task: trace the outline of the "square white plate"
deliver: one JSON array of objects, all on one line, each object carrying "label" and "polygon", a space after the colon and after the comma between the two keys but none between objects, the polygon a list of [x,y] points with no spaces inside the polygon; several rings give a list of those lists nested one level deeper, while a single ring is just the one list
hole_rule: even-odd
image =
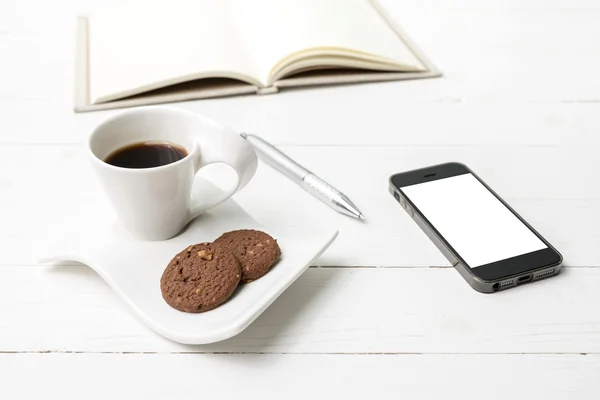
[{"label": "square white plate", "polygon": [[[66,235],[60,245],[53,245],[48,257],[43,257],[42,262],[77,261],[87,265],[96,271],[129,308],[151,329],[161,335],[177,342],[188,344],[204,344],[224,340],[241,332],[251,323],[324,252],[337,236],[337,230],[316,227],[304,230],[261,226],[231,199],[196,219],[178,236],[170,240],[157,242],[134,240],[115,223],[104,226],[85,226]],[[183,313],[172,308],[163,300],[160,288],[160,279],[166,266],[173,256],[191,244],[214,240],[224,232],[237,229],[262,229],[277,239],[282,251],[282,258],[265,276],[249,284],[240,285],[230,300],[216,309],[200,314]],[[200,184],[203,194],[209,194],[217,188],[205,181]]]}]

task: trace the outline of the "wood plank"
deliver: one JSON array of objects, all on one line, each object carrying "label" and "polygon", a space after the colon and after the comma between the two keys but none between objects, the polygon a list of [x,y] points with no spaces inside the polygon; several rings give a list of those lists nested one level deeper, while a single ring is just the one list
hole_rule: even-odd
[{"label": "wood plank", "polygon": [[[419,229],[387,192],[388,178],[392,173],[452,160],[462,160],[476,171],[564,254],[566,265],[585,266],[600,266],[600,255],[594,250],[600,237],[600,225],[589,222],[600,219],[600,186],[585,183],[596,181],[595,171],[600,170],[600,162],[594,147],[506,147],[406,147],[401,148],[283,147],[286,152],[349,195],[368,217],[365,224],[336,213],[273,170],[262,165],[252,183],[234,198],[264,226],[304,226],[308,224],[337,227],[341,233],[332,247],[317,261],[317,265],[357,266],[434,266],[447,265],[446,261]],[[101,191],[80,146],[2,146],[0,152],[0,214],[2,247],[0,265],[36,265],[39,245],[70,230],[80,230],[83,223],[101,223],[111,218],[110,206]],[[217,170],[213,170],[213,178],[226,178]],[[264,206],[268,195],[269,207]]]},{"label": "wood plank", "polygon": [[[443,79],[415,82],[398,82],[289,91],[273,96],[251,96],[183,103],[176,105],[205,115],[239,130],[259,133],[276,144],[369,145],[497,145],[508,144],[545,145],[560,144],[577,145],[598,144],[600,140],[595,133],[600,122],[599,104],[588,91],[599,92],[593,85],[593,75],[580,71],[568,80],[568,93],[561,95],[556,85],[547,85],[548,80],[556,81],[556,74],[550,76],[523,72],[496,72],[494,65],[474,65],[471,73],[465,74],[461,66],[466,63],[464,55],[459,55],[455,70],[444,64],[446,75]],[[1,136],[0,143],[80,143],[99,122],[119,111],[111,111],[87,114],[73,114],[72,109],[73,60],[72,29],[61,28],[61,33],[0,35],[0,48],[7,61],[0,65],[0,75],[12,77],[0,87]],[[493,50],[500,55],[482,55],[481,59],[504,57],[510,60],[518,57],[501,50]],[[550,97],[532,98],[530,94],[551,91]],[[592,57],[596,49],[577,50]],[[597,70],[599,66],[586,59],[585,64]],[[545,55],[539,58],[544,61],[551,56]],[[548,100],[564,102],[545,104]]]},{"label": "wood plank", "polygon": [[[517,11],[526,10],[559,10],[564,12],[581,11],[587,10],[591,11],[596,10],[600,10],[600,4],[594,0],[577,0],[567,3],[561,0],[530,0],[525,3],[519,0],[508,0],[501,2],[497,2],[493,0],[462,0],[459,2],[454,2],[450,3],[443,0],[408,0],[403,3],[415,7],[419,5],[424,9],[434,9],[463,11],[476,10],[492,11],[501,10],[513,10]],[[387,6],[391,6],[396,3],[393,3],[389,0],[383,0]]]},{"label": "wood plank", "polygon": [[[389,128],[410,131],[410,143],[425,143],[440,132],[442,141],[452,138],[458,143],[462,142],[461,126],[465,125],[466,138],[490,137],[494,142],[508,140],[503,137],[530,130],[529,125],[539,120],[537,138],[559,135],[561,123],[568,123],[562,131],[577,138],[583,128],[586,139],[597,122],[599,82],[595,77],[600,62],[595,55],[600,45],[600,26],[597,22],[600,10],[588,1],[565,5],[544,2],[528,3],[525,9],[518,3],[477,2],[470,8],[457,7],[442,1],[429,2],[425,7],[418,2],[400,2],[384,1],[385,5],[406,29],[445,72],[444,79],[289,91],[273,96],[212,100],[189,103],[182,105],[240,129],[258,131],[279,139],[279,143],[340,143],[340,138],[350,136],[352,141],[364,142],[369,137],[378,143],[389,134]],[[0,101],[2,142],[80,141],[84,133],[111,112],[86,116],[72,115],[73,22],[76,12],[100,6],[104,3],[89,2],[82,5],[63,1],[36,5],[37,15],[24,11],[33,7],[27,1],[12,2],[0,18],[0,49],[4,55],[0,75],[10,77],[0,87]],[[567,107],[563,113],[536,103],[583,103],[584,108]],[[585,121],[576,116],[589,113]]]},{"label": "wood plank", "polygon": [[[464,102],[450,99],[431,103],[404,101],[398,86],[373,85],[300,91],[257,99],[253,97],[241,97],[181,103],[172,106],[199,113],[237,130],[256,133],[276,145],[411,146],[455,146],[556,145],[577,146],[598,145],[600,141],[596,133],[600,124],[600,104],[591,103],[547,104],[532,103],[492,104]],[[2,112],[0,144],[83,143],[88,134],[105,119],[120,111],[109,111],[74,115],[71,110],[71,96],[60,99],[20,99],[15,94],[0,100],[0,112]],[[377,99],[376,106],[367,104],[368,99]],[[324,108],[318,98],[332,106]]]},{"label": "wood plank", "polygon": [[227,341],[205,346],[187,346],[168,341],[150,331],[129,314],[101,278],[88,268],[78,265],[50,267],[0,267],[0,351],[137,352],[199,352],[311,353],[600,353],[600,319],[591,306],[600,302],[600,270],[593,268],[567,268],[560,276],[487,296],[473,291],[452,268],[413,269],[409,268],[311,268],[278,299],[246,331]]},{"label": "wood plank", "polygon": [[365,356],[357,355],[298,355],[292,356],[270,355],[129,355],[89,354],[0,354],[0,372],[3,377],[3,392],[10,398],[23,398],[100,399],[113,398],[160,399],[195,398],[199,396],[217,399],[247,398],[303,400],[311,397],[343,399],[386,398],[400,394],[411,399],[442,398],[453,392],[465,399],[479,399],[483,394],[490,399],[505,399],[508,391],[512,399],[542,398],[549,400],[569,398],[596,399],[600,386],[600,357],[575,355],[527,355],[518,357],[507,355],[426,355]]},{"label": "wood plank", "polygon": [[[181,103],[176,105],[211,117],[236,129],[260,133],[276,144],[418,145],[507,144],[599,144],[595,128],[600,124],[594,74],[598,67],[593,56],[597,49],[583,49],[576,54],[589,54],[592,59],[580,62],[594,70],[589,73],[580,70],[568,79],[566,88],[559,87],[558,72],[540,73],[539,68],[529,73],[520,70],[520,65],[513,66],[517,71],[498,70],[495,64],[474,64],[468,74],[464,73],[465,54],[458,55],[456,61],[445,61],[443,65],[446,75],[443,79],[285,91],[275,96],[252,96]],[[25,34],[0,36],[0,48],[8,61],[0,65],[0,74],[13,77],[0,87],[1,143],[79,143],[99,122],[119,111],[111,111],[79,115],[72,113],[72,53],[71,30],[58,34]],[[501,58],[511,61],[520,57],[506,50],[493,49],[494,54],[481,54],[482,49],[473,49],[480,59],[487,60]],[[556,55],[539,55],[540,63]],[[446,64],[457,63],[455,69]],[[445,44],[442,51],[450,51]],[[46,66],[40,72],[38,65]]]},{"label": "wood plank", "polygon": [[[555,2],[504,2],[500,3],[492,1],[450,3],[438,0],[423,2],[418,1],[400,2],[386,1],[385,5],[417,42],[445,73],[448,84],[440,94],[464,93],[464,101],[495,102],[508,99],[519,102],[526,99],[536,101],[598,101],[598,86],[594,81],[593,66],[598,62],[589,60],[585,49],[599,49],[600,26],[597,22],[600,12],[596,6],[585,0],[567,4]],[[574,65],[591,85],[576,83],[570,86],[570,79],[559,79],[572,71]]]}]

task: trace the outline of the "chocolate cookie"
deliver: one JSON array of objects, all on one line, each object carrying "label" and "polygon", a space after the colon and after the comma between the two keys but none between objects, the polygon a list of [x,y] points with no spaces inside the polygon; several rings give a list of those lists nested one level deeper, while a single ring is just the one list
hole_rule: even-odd
[{"label": "chocolate cookie", "polygon": [[216,246],[225,247],[231,251],[240,263],[242,268],[242,282],[250,282],[263,276],[277,261],[281,255],[281,250],[276,240],[269,235],[261,231],[253,230],[238,230],[225,233],[212,243]]},{"label": "chocolate cookie", "polygon": [[162,276],[160,284],[163,298],[169,305],[178,310],[187,312],[198,313],[213,309],[228,300],[240,282],[241,276],[241,266],[232,253],[225,248],[216,246],[209,243],[200,243],[189,247],[178,254],[170,261]]}]

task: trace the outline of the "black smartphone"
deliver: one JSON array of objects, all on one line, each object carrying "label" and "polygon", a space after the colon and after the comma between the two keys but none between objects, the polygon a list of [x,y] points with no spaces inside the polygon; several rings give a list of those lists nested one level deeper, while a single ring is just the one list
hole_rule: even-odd
[{"label": "black smartphone", "polygon": [[562,255],[554,248],[468,167],[460,163],[448,163],[397,174],[390,177],[390,192],[471,286],[477,291],[489,293],[557,275],[561,271]]}]

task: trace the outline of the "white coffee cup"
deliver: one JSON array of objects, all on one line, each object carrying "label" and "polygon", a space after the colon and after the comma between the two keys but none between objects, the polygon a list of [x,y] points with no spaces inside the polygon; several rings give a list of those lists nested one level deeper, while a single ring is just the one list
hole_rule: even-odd
[{"label": "white coffee cup", "polygon": [[[257,165],[257,156],[251,146],[235,132],[209,119],[190,112],[168,107],[146,107],[124,112],[105,121],[94,130],[88,140],[87,148],[94,168],[122,225],[137,238],[145,240],[162,240],[175,236],[195,217],[223,202],[245,186],[254,175]],[[106,158],[115,151],[129,145],[145,142],[168,142],[178,145],[186,150],[188,155],[173,163],[157,167],[138,169],[116,167],[105,162]],[[197,204],[190,196],[195,175],[202,168],[213,163],[222,163],[231,167],[237,176],[235,184],[223,193],[201,204]]]}]

